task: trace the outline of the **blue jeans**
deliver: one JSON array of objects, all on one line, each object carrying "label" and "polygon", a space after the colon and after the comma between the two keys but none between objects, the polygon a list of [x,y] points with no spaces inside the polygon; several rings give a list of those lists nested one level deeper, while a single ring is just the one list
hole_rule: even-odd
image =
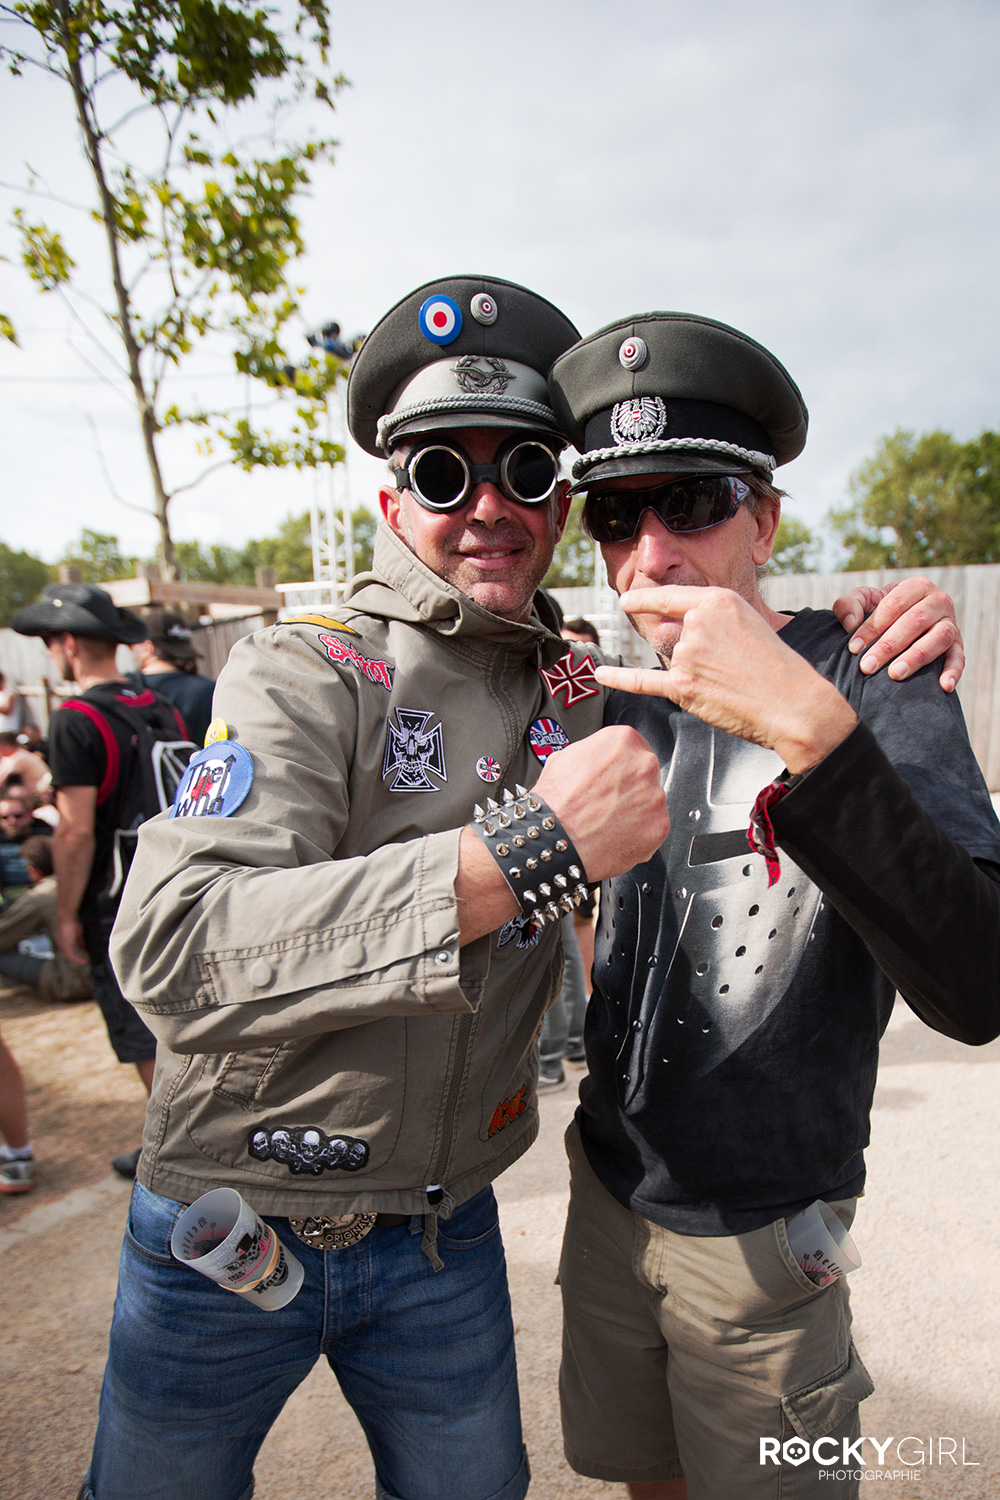
[{"label": "blue jeans", "polygon": [[80,1497],[99,1500],[250,1500],[255,1454],[286,1400],[323,1353],[363,1428],[374,1460],[378,1500],[523,1500],[530,1482],[521,1434],[512,1324],[496,1204],[491,1188],[484,1189],[440,1225],[438,1248],[445,1268],[437,1274],[420,1250],[422,1221],[375,1229],[356,1245],[340,1250],[314,1250],[295,1237],[284,1219],[268,1219],[306,1272],[301,1291],[283,1310],[266,1312],[172,1259],[169,1237],[183,1206],[135,1184],[127,1227],[92,1465]]}]

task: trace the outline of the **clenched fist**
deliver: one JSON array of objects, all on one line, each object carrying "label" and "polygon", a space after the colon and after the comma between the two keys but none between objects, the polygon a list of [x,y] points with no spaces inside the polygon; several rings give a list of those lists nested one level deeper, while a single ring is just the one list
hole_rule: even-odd
[{"label": "clenched fist", "polygon": [[628,726],[609,726],[549,757],[533,790],[548,803],[569,834],[591,883],[623,873],[651,857],[664,841],[669,831],[669,819],[657,759],[644,738]]}]

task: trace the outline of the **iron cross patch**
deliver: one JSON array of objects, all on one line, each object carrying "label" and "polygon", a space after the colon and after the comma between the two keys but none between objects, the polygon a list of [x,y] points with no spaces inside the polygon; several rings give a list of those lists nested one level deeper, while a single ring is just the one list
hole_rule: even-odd
[{"label": "iron cross patch", "polygon": [[396,707],[395,712],[396,725],[387,720],[387,733],[382,775],[384,780],[394,774],[388,790],[404,792],[440,790],[427,773],[432,773],[443,782],[447,781],[443,740],[443,728],[440,722],[429,729],[428,724],[434,715],[430,712],[410,710]]},{"label": "iron cross patch", "polygon": [[601,689],[595,677],[595,665],[591,657],[585,656],[578,664],[574,664],[570,650],[550,668],[541,670],[540,674],[544,680],[553,699],[557,697],[558,692],[565,690],[564,707],[568,708],[578,701],[600,694]]}]

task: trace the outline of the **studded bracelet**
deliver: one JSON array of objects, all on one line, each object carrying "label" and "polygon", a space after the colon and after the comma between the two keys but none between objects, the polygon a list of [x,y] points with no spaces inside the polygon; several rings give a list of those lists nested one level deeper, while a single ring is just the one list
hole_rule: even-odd
[{"label": "studded bracelet", "polygon": [[571,912],[588,894],[587,878],[580,857],[556,816],[542,799],[518,784],[514,793],[504,789],[502,805],[490,797],[485,808],[475,805],[472,827],[496,861],[504,878],[517,898],[524,914],[537,920],[556,922],[566,913]]}]

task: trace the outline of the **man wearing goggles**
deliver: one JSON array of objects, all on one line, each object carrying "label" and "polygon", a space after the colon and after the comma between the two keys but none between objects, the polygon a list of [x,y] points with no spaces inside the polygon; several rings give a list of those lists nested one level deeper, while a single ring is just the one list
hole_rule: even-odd
[{"label": "man wearing goggles", "polygon": [[858,1469],[843,1457],[860,1432],[858,1406],[873,1386],[851,1342],[847,1281],[808,1274],[790,1250],[785,1222],[820,1199],[849,1227],[861,1192],[879,1040],[898,990],[927,1025],[972,1045],[1000,1033],[1000,833],[954,697],[942,694],[934,665],[894,683],[861,673],[834,615],[808,609],[792,617],[770,610],[759,588],[781,511],[771,472],[803,449],[808,415],[795,384],[769,351],[727,326],[684,314],[655,313],[610,326],[560,356],[549,377],[554,406],[580,452],[573,477],[622,606],[663,663],[659,671],[597,668],[612,693],[604,720],[637,728],[661,759],[672,833],[651,861],[604,886],[585,1038],[590,1071],[569,1141],[573,1187],[560,1273],[566,1323],[561,1383],[567,1456],[578,1473],[626,1483],[635,1500],[772,1500],[780,1493],[856,1496]]},{"label": "man wearing goggles", "polygon": [[[391,464],[372,567],[345,605],[283,624],[236,646],[217,684],[213,709],[227,737],[206,750],[218,814],[192,797],[140,844],[115,942],[120,974],[161,1038],[160,1060],[130,1224],[88,1495],[101,1500],[141,1500],[145,1473],[187,1500],[242,1500],[251,1491],[254,1454],[276,1413],[323,1349],[367,1435],[383,1500],[521,1500],[528,1487],[502,1245],[491,1182],[536,1136],[536,1036],[559,970],[559,920],[587,894],[587,883],[652,855],[669,825],[655,758],[634,730],[600,727],[604,697],[587,656],[559,638],[554,611],[537,591],[568,513],[568,483],[557,478],[563,439],[550,408],[544,373],[578,333],[546,299],[498,278],[454,277],[417,289],[378,322],[353,364],[347,399],[352,435]],[[170,1258],[169,1237],[181,1205],[217,1186],[232,1186],[273,1223],[306,1275],[288,1308],[265,1312],[210,1287]]]}]

